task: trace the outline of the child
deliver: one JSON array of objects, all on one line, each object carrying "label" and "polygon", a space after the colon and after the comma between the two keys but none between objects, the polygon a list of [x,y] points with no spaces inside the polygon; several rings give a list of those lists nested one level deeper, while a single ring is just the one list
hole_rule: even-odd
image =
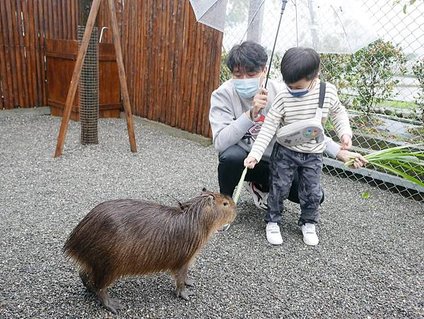
[{"label": "child", "polygon": [[[301,213],[298,223],[302,230],[304,243],[308,245],[317,245],[319,241],[316,233],[315,226],[319,219],[319,206],[322,195],[320,184],[320,177],[322,169],[322,154],[325,148],[325,141],[316,139],[297,145],[283,145],[277,142],[272,150],[270,169],[270,186],[268,200],[268,207],[265,219],[267,223],[266,230],[267,240],[274,245],[282,245],[282,239],[279,226],[282,220],[283,202],[288,197],[295,170],[299,175],[299,194]],[[270,109],[260,132],[244,162],[246,167],[252,168],[260,161],[264,151],[274,136],[280,125],[287,125],[302,120],[314,118],[318,107],[320,84],[318,77],[320,66],[320,58],[318,53],[312,49],[298,47],[289,49],[284,55],[281,62],[281,72],[286,86],[276,97]],[[326,82],[325,97],[322,110],[322,124],[330,115],[343,149],[347,149],[351,147],[352,132],[349,123],[348,115],[344,106],[340,103],[335,86]]]}]

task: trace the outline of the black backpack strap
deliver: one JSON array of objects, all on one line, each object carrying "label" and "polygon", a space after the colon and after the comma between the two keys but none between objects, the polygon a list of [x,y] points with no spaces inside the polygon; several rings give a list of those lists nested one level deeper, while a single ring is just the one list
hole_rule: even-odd
[{"label": "black backpack strap", "polygon": [[323,108],[323,106],[325,95],[326,86],[326,82],[322,81],[320,83],[319,100],[319,108]]}]

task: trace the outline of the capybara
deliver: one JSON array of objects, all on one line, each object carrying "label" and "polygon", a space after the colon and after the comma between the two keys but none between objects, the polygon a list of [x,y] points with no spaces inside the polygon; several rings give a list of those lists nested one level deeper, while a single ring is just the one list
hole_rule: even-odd
[{"label": "capybara", "polygon": [[214,233],[224,225],[233,222],[236,216],[235,204],[231,197],[217,193],[203,191],[200,195],[175,207],[171,207],[143,200],[122,199],[106,201],[93,208],[80,222],[71,233],[63,248],[64,253],[76,262],[79,267],[79,275],[86,288],[95,294],[104,307],[114,313],[121,307],[118,301],[111,299],[108,294],[107,289],[112,283],[121,277],[168,271],[174,276],[176,285],[176,295],[188,301],[188,292],[184,286],[192,284],[187,277],[188,269],[197,254],[210,237]]}]

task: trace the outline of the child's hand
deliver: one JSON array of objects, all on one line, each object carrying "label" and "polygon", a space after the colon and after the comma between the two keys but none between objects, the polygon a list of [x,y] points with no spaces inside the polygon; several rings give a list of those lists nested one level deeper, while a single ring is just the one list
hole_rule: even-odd
[{"label": "child's hand", "polygon": [[250,156],[248,156],[244,161],[244,166],[248,168],[253,169],[257,163],[257,161],[254,157]]},{"label": "child's hand", "polygon": [[341,149],[347,150],[351,148],[352,146],[352,141],[350,136],[345,134],[343,134],[340,140],[341,144]]}]

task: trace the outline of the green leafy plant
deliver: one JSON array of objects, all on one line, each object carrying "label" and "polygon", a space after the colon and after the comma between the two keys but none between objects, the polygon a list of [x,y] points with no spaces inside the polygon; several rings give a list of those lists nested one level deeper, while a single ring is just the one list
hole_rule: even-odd
[{"label": "green leafy plant", "polygon": [[[281,53],[275,52],[274,53],[273,59],[271,63],[271,68],[269,71],[269,77],[272,79],[282,80],[281,69],[281,61],[282,57]],[[268,57],[271,58],[271,51],[268,52]],[[267,66],[268,68],[269,66],[269,62]]]},{"label": "green leafy plant", "polygon": [[368,116],[374,106],[384,100],[391,98],[395,87],[399,82],[394,76],[405,73],[405,69],[406,57],[400,48],[394,46],[391,42],[387,42],[380,40],[376,40],[367,47],[360,50],[353,54],[350,63],[347,67],[347,78],[352,87],[356,87],[357,94],[353,100],[353,106],[360,110],[364,110]]},{"label": "green leafy plant", "polygon": [[[422,149],[422,144],[415,144],[411,145],[406,145],[389,148],[364,155],[364,158],[368,160],[369,164],[367,164],[395,174],[409,181],[424,187],[424,152]],[[348,167],[353,165],[355,159],[352,159],[343,164]]]},{"label": "green leafy plant", "polygon": [[420,107],[422,118],[423,124],[424,122],[424,59],[420,59],[422,60],[419,60],[413,65],[412,70],[417,79],[419,83],[420,91],[417,96],[415,101]]},{"label": "green leafy plant", "polygon": [[321,75],[322,79],[331,83],[335,85],[338,90],[338,94],[340,99],[344,105],[347,105],[348,95],[343,92],[350,87],[350,83],[346,71],[351,62],[351,55],[341,54],[320,54],[321,64]]},{"label": "green leafy plant", "polygon": [[370,193],[368,192],[363,192],[361,195],[362,198],[365,199],[369,199],[370,197]]},{"label": "green leafy plant", "polygon": [[223,50],[222,55],[221,53],[221,57],[220,76],[220,81],[221,85],[223,83],[232,77],[231,71],[229,69],[226,64],[227,56],[228,54]]}]

